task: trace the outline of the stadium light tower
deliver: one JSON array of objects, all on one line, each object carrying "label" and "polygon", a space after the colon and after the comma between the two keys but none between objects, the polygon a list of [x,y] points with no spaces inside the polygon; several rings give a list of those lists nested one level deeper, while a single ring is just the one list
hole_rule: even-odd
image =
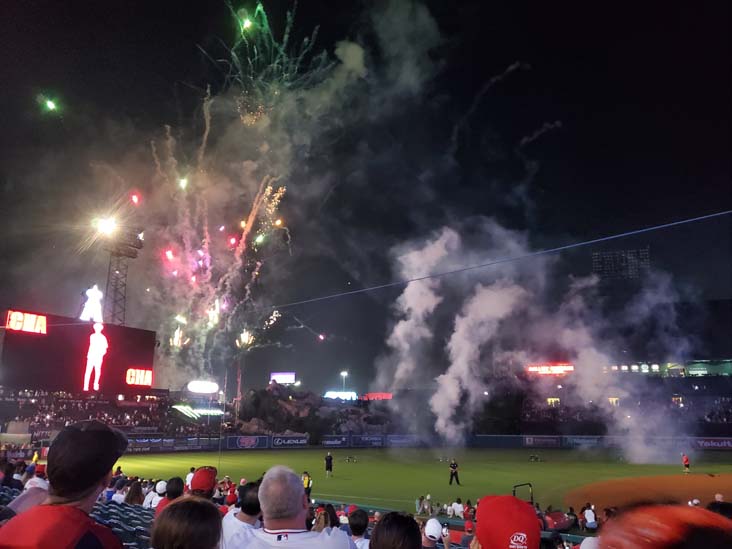
[{"label": "stadium light tower", "polygon": [[343,389],[344,392],[345,390],[345,385],[346,379],[348,376],[348,371],[344,371],[346,370],[340,372],[340,376],[342,377]]},{"label": "stadium light tower", "polygon": [[113,217],[92,220],[92,225],[105,242],[104,249],[110,253],[104,304],[104,317],[108,323],[124,325],[126,316],[126,297],[128,266],[128,260],[136,258],[143,246],[144,233],[142,229],[138,227],[119,226]]}]

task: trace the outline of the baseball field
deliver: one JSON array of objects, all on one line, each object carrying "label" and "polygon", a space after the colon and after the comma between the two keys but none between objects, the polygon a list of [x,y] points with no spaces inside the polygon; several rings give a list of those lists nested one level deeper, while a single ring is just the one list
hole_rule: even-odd
[{"label": "baseball field", "polygon": [[[719,491],[732,500],[732,461],[724,452],[708,452],[693,456],[691,474],[682,476],[682,465],[664,465],[630,464],[608,451],[538,450],[494,450],[472,449],[449,450],[427,449],[366,449],[334,450],[334,477],[326,480],[324,470],[325,449],[312,450],[238,451],[215,453],[193,453],[126,455],[119,462],[126,474],[149,478],[184,477],[191,466],[212,465],[218,467],[220,476],[229,475],[236,483],[240,478],[257,479],[271,465],[284,464],[301,473],[306,469],[314,478],[313,497],[375,507],[412,511],[417,496],[430,494],[433,502],[447,502],[459,497],[473,501],[487,494],[508,494],[516,484],[532,483],[535,500],[544,508],[551,505],[565,510],[568,504],[578,508],[589,499],[600,508],[637,501],[687,501],[696,497],[706,504]],[[445,459],[451,457],[458,461],[461,486],[450,486],[448,464]],[[516,494],[528,500],[528,488],[522,488]],[[538,454],[541,461],[533,462],[528,459],[531,454]],[[356,457],[356,462],[345,461],[348,456]]]}]

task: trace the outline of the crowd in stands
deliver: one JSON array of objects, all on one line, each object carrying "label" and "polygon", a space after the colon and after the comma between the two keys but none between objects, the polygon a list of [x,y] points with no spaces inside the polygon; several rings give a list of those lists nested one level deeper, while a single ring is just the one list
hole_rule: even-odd
[{"label": "crowd in stands", "polygon": [[[237,484],[211,466],[192,468],[186,476],[164,480],[129,477],[115,464],[127,448],[126,435],[96,420],[87,420],[64,427],[50,446],[47,463],[3,462],[0,480],[0,548],[48,547],[81,549],[102,548],[209,549],[288,547],[338,549],[415,549],[449,547],[532,549],[566,547],[557,523],[564,519],[585,532],[600,534],[583,540],[580,547],[624,549],[647,547],[683,549],[732,546],[731,506],[719,495],[704,510],[697,499],[686,505],[649,505],[628,510],[604,509],[600,515],[589,502],[576,515],[571,507],[567,513],[535,507],[513,496],[484,496],[474,503],[458,499],[448,504],[433,503],[429,495],[416,499],[414,514],[369,512],[354,506],[316,505],[306,492],[307,478],[282,465],[272,467],[254,483],[241,478]],[[457,537],[440,520],[441,513],[463,525]],[[541,530],[555,531],[542,540]]]}]

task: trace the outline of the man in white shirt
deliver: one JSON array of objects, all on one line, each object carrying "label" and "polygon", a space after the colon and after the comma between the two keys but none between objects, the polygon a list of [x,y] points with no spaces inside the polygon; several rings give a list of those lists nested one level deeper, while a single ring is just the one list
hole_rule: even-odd
[{"label": "man in white shirt", "polygon": [[585,528],[589,530],[593,530],[597,529],[598,525],[596,520],[596,516],[594,510],[594,506],[586,509],[584,513],[585,519]]},{"label": "man in white shirt", "polygon": [[267,471],[260,485],[258,494],[265,527],[258,529],[240,529],[228,541],[231,547],[245,547],[249,549],[264,549],[272,547],[284,547],[300,549],[310,548],[335,549],[355,549],[355,546],[346,533],[338,529],[325,528],[322,532],[307,531],[305,525],[309,504],[301,479],[295,472],[285,466],[274,466]]},{"label": "man in white shirt", "polygon": [[222,524],[222,536],[221,549],[227,549],[237,547],[231,541],[234,536],[239,530],[243,530],[261,528],[261,524],[258,517],[261,513],[260,504],[258,498],[258,485],[255,483],[248,483],[243,486],[238,486],[238,501],[237,506],[231,509],[223,519]]},{"label": "man in white shirt", "polygon": [[452,508],[455,516],[461,519],[464,519],[464,507],[462,503],[461,498],[458,497],[456,501],[452,504]]},{"label": "man in white shirt", "polygon": [[185,483],[185,487],[187,491],[190,491],[190,488],[191,482],[195,472],[195,467],[191,467],[189,472],[186,476]]},{"label": "man in white shirt", "polygon": [[167,485],[166,481],[161,480],[155,485],[155,489],[150,491],[150,492],[145,498],[143,502],[143,508],[150,509],[155,509],[159,503],[164,497],[167,490]]}]

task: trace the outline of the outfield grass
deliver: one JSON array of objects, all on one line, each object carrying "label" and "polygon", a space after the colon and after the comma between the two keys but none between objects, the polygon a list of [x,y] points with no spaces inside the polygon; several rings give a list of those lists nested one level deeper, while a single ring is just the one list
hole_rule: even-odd
[{"label": "outfield grass", "polygon": [[[276,464],[286,464],[299,473],[306,469],[314,478],[313,495],[320,498],[377,507],[414,511],[414,500],[420,495],[431,494],[433,501],[446,502],[457,497],[474,501],[483,495],[510,493],[513,485],[528,482],[533,483],[535,499],[544,507],[548,505],[564,507],[563,495],[571,489],[591,482],[624,477],[677,474],[681,472],[681,465],[637,465],[624,463],[608,452],[596,452],[560,450],[499,450],[465,449],[450,451],[408,449],[366,449],[334,450],[334,478],[325,479],[323,458],[326,450],[234,451],[219,453],[193,453],[126,455],[119,462],[126,474],[150,478],[184,477],[191,466],[213,465],[218,467],[220,476],[229,475],[236,483],[239,478],[256,479],[269,467]],[[702,458],[696,458],[692,469],[694,473],[732,473],[732,465],[722,453],[707,452]],[[441,456],[455,456],[459,464],[462,486],[449,486],[448,464],[437,460]],[[545,461],[538,463],[528,462],[528,456],[537,452]],[[356,455],[358,463],[345,463],[346,455]]]}]

